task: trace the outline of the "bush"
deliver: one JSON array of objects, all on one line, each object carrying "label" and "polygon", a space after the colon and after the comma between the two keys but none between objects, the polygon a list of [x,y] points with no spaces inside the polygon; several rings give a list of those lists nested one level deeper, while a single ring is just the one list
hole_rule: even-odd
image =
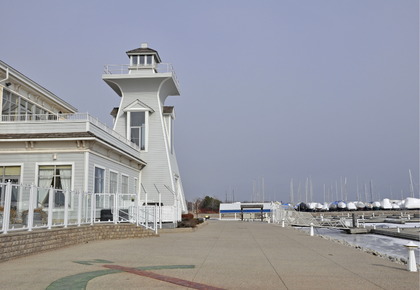
[{"label": "bush", "polygon": [[193,219],[194,217],[195,216],[191,213],[187,213],[189,214],[182,214],[182,220],[187,219]]}]

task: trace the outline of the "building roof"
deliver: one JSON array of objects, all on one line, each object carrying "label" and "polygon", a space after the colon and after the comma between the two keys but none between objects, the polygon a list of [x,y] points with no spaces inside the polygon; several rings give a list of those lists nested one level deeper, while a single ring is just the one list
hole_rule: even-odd
[{"label": "building roof", "polygon": [[151,55],[149,54],[155,55],[157,62],[160,63],[161,61],[161,59],[157,51],[153,49],[146,47],[140,47],[126,52],[128,56],[137,54],[146,55]]},{"label": "building roof", "polygon": [[172,114],[174,110],[174,106],[164,106],[163,109],[163,114]]},{"label": "building roof", "polygon": [[119,108],[120,107],[114,107],[110,114],[110,115],[115,116],[118,114]]},{"label": "building roof", "polygon": [[58,104],[71,112],[77,112],[78,110],[74,107],[48,90],[29,78],[24,75],[9,65],[4,62],[0,60],[0,68],[6,70],[8,67],[10,75],[9,79],[14,79],[18,81],[18,82],[22,82],[24,83],[33,90],[35,90],[47,97],[56,104]]},{"label": "building roof", "polygon": [[91,137],[95,137],[94,133],[88,132],[71,132],[69,133],[28,133],[6,134],[0,134],[0,139],[5,139],[3,140],[10,139],[8,140],[15,139],[33,139],[54,138],[76,138]]}]

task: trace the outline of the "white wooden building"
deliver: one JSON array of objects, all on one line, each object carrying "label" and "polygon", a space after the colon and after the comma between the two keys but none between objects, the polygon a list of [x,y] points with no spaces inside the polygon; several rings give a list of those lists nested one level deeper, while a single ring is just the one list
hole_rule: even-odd
[{"label": "white wooden building", "polygon": [[[158,52],[142,46],[138,49],[127,52],[131,64],[118,66],[120,71],[112,71],[108,65],[102,78],[121,98],[120,107],[113,110],[114,126],[110,128],[96,118],[86,113],[78,113],[77,109],[7,64],[0,60],[0,183],[8,181],[21,184],[34,184],[38,186],[98,193],[135,193],[140,204],[145,204],[147,195],[148,204],[158,202],[158,191],[160,192],[163,206],[178,206],[180,213],[187,210],[173,143],[173,125],[175,118],[174,107],[164,107],[165,99],[170,95],[179,95],[179,85],[172,67],[168,64],[162,72]],[[23,193],[14,190],[12,194],[12,204],[19,213],[20,207],[25,208]],[[36,207],[48,206],[48,191],[38,190],[36,200]],[[64,201],[57,190],[54,197],[55,207],[58,211],[61,204],[64,208]],[[73,207],[77,207],[77,199],[71,196],[69,207],[70,215]],[[0,207],[4,197],[4,190],[0,189]],[[96,200],[98,210],[107,206]],[[127,199],[127,205],[135,201]]]}]

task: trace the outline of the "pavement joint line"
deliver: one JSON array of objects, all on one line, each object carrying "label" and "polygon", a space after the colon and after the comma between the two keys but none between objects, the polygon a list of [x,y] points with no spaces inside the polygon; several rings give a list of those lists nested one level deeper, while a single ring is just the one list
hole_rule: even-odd
[{"label": "pavement joint line", "polygon": [[271,262],[268,258],[266,254],[261,248],[261,247],[258,242],[255,238],[253,234],[251,232],[247,226],[247,229],[250,234],[251,235],[258,246],[260,250],[264,255],[270,265],[281,281],[286,288],[287,289],[289,289],[279,274],[274,267]]},{"label": "pavement joint line", "polygon": [[220,232],[217,238],[212,246],[208,252],[205,258],[201,264],[198,268],[192,280],[194,280],[198,274],[198,273],[201,269],[204,264],[212,251],[214,248],[214,247],[219,240],[221,235],[221,231],[222,233],[226,227],[226,224],[224,224],[223,228]]},{"label": "pavement joint line", "polygon": [[116,265],[103,265],[103,267],[116,270],[123,271],[134,274],[166,282],[170,283],[189,288],[201,290],[226,290],[224,289],[211,286],[186,280],[176,278],[164,275],[159,274],[138,269],[127,267]]},{"label": "pavement joint line", "polygon": [[[363,277],[347,268],[339,264],[332,260],[328,257],[323,255],[316,251],[312,248],[310,247],[308,247],[306,248],[314,252],[320,256],[326,259],[345,270],[368,282],[382,289],[384,289],[384,288],[377,284]],[[300,242],[294,239],[291,240],[293,240],[297,243],[302,245],[303,246]],[[291,239],[288,235],[287,237]],[[315,236],[312,238],[316,238]],[[343,244],[342,246],[344,246]]]}]

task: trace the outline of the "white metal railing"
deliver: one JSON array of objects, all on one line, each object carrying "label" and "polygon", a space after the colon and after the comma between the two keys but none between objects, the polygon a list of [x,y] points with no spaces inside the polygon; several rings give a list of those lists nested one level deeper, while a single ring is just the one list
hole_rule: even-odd
[{"label": "white metal railing", "polygon": [[87,121],[96,126],[110,135],[133,148],[140,151],[140,147],[112,129],[108,127],[105,123],[99,121],[99,119],[92,116],[88,113],[76,113],[72,114],[28,114],[6,115],[1,115],[1,122],[70,122]]},{"label": "white metal railing", "polygon": [[179,91],[180,89],[179,81],[172,65],[173,64],[167,63],[158,63],[160,64],[150,65],[130,65],[126,64],[110,65],[105,65],[104,68],[104,73],[107,74],[127,74],[131,72],[129,71],[136,71],[143,70],[145,67],[150,68],[156,73],[171,73],[174,80],[176,86]]},{"label": "white metal railing", "polygon": [[[83,224],[110,223],[130,222],[154,231],[157,233],[158,225],[158,220],[162,221],[161,212],[158,206],[139,206],[137,201],[136,194],[104,193],[90,193],[50,188],[39,187],[32,185],[13,184],[10,182],[5,183],[0,183],[0,232],[4,234],[15,231],[31,231],[35,229],[50,229],[54,227],[58,227],[79,226]],[[112,216],[104,219],[102,210],[111,211]],[[45,198],[42,204],[38,202],[39,195],[44,195]]]}]

